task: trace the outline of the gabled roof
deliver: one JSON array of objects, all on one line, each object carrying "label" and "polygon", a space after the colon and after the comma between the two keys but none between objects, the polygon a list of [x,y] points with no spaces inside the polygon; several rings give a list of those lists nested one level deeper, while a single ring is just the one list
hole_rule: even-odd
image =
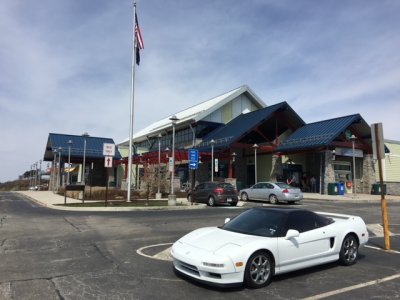
[{"label": "gabled roof", "polygon": [[[228,92],[191,107],[182,111],[175,113],[175,115],[179,120],[177,121],[177,125],[188,122],[197,122],[201,120],[227,103],[231,101],[241,94],[245,93],[260,107],[265,107],[266,105],[246,84],[240,87]],[[137,132],[133,136],[133,141],[139,141],[144,140],[148,136],[157,135],[161,131],[172,126],[170,119],[173,116],[171,115],[167,117],[156,122]],[[129,138],[121,142],[121,145],[129,141]]]},{"label": "gabled roof", "polygon": [[[215,148],[222,148],[227,147],[233,143],[238,142],[250,144],[266,142],[265,138],[268,137],[270,141],[272,141],[278,136],[290,128],[294,130],[304,125],[305,123],[292,109],[287,102],[282,102],[255,111],[240,115],[224,126],[212,132],[204,138],[202,143],[198,146],[202,151],[206,151],[210,146],[210,141],[215,140]],[[272,116],[277,112],[281,112],[286,115],[282,118],[278,117],[271,121]]]},{"label": "gabled roof", "polygon": [[351,115],[308,124],[300,128],[287,138],[276,150],[278,152],[287,152],[312,149],[329,146],[331,143],[349,127],[353,125],[355,130],[359,131],[360,136],[367,139],[370,138],[370,127],[363,119],[360,114]]},{"label": "gabled roof", "polygon": [[[75,158],[79,159],[83,158],[84,147],[84,143],[85,137],[80,135],[70,135],[53,133],[49,133],[48,139],[44,156],[44,161],[52,161],[54,158],[54,151],[56,148],[58,152],[61,147],[61,157],[68,157],[69,151],[69,145],[70,147],[70,153],[71,161],[74,161]],[[86,149],[85,154],[86,158],[98,159],[103,158],[103,143],[115,144],[112,138],[105,138],[88,136],[86,139]],[[115,153],[115,159],[120,159],[121,157],[116,146]],[[71,140],[73,144],[67,144]]]}]

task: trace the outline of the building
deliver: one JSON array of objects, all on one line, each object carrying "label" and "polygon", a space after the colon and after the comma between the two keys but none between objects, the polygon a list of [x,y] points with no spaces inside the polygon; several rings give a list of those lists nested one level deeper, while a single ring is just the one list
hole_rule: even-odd
[{"label": "building", "polygon": [[[344,192],[369,193],[376,180],[375,166],[372,157],[372,145],[370,127],[361,116],[357,114],[306,124],[286,101],[268,106],[246,85],[238,88],[175,114],[178,120],[173,125],[170,116],[152,124],[133,135],[134,152],[134,186],[140,188],[140,171],[144,163],[157,164],[166,171],[171,154],[173,126],[175,126],[175,163],[176,177],[182,187],[190,183],[211,180],[230,180],[237,184],[238,189],[249,186],[259,181],[292,179],[294,184],[299,186],[305,191],[311,191],[310,179],[317,178],[317,192],[330,193],[332,185],[340,189],[337,193]],[[200,152],[199,168],[192,172],[188,168],[188,148],[195,148]],[[126,176],[127,160],[124,154],[124,175],[120,183],[122,187]],[[129,146],[129,140],[125,140],[119,145],[121,152]]]},{"label": "building", "polygon": [[[91,137],[87,134],[79,135],[71,135],[65,134],[49,133],[43,160],[49,162],[47,167],[51,170],[50,179],[50,188],[54,190],[61,186],[68,184],[83,183],[92,186],[105,186],[107,178],[109,180],[108,184],[114,185],[117,177],[116,168],[105,168],[105,158],[103,154],[103,148],[104,144],[115,144],[112,138]],[[120,152],[116,148],[114,161],[119,162],[121,158]]]}]

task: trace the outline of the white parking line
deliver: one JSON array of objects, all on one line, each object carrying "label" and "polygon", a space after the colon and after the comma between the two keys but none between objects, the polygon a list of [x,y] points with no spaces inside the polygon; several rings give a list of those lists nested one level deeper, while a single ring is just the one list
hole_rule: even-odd
[{"label": "white parking line", "polygon": [[400,278],[400,274],[397,274],[379,279],[378,279],[367,282],[351,286],[336,290],[328,292],[313,296],[302,299],[304,300],[314,300],[321,299],[350,291],[368,286],[373,285],[392,280],[399,278]]},{"label": "white parking line", "polygon": [[400,251],[392,250],[386,250],[378,247],[366,245],[363,247],[372,249],[376,250],[388,252],[398,254],[400,254]]},{"label": "white parking line", "polygon": [[144,253],[143,250],[150,248],[161,246],[170,245],[174,244],[172,243],[166,243],[162,244],[159,244],[147,246],[140,248],[136,251],[137,253],[138,254],[142,256],[154,259],[163,260],[172,260],[169,255],[170,249],[171,247],[168,248],[154,255],[149,255]]}]

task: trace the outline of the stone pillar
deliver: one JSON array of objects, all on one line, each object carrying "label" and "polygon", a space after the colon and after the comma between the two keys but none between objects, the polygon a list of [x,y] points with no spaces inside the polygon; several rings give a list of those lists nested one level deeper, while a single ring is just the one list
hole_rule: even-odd
[{"label": "stone pillar", "polygon": [[334,183],[335,181],[335,175],[333,165],[333,154],[331,150],[327,150],[323,152],[324,160],[324,166],[325,166],[323,175],[324,181],[324,194],[328,194],[328,184],[330,183]]},{"label": "stone pillar", "polygon": [[282,157],[274,154],[273,156],[272,154],[272,164],[270,178],[271,181],[282,181],[283,173]]},{"label": "stone pillar", "polygon": [[375,170],[374,165],[373,158],[372,154],[365,154],[363,158],[363,166],[362,164],[363,175],[360,181],[361,182],[357,182],[357,193],[364,193],[368,194],[371,192],[372,184],[376,183]]}]

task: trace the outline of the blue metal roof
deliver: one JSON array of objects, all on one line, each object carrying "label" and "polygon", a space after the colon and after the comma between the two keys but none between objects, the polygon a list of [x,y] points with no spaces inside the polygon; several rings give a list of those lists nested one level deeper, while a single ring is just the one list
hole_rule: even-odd
[{"label": "blue metal roof", "polygon": [[[304,125],[305,123],[293,110],[286,101],[254,111],[240,115],[225,125],[215,130],[205,137],[198,148],[202,151],[209,151],[211,146],[210,141],[213,140],[215,141],[214,149],[229,147],[232,143],[244,140],[241,142],[252,144],[261,142],[265,142],[265,136],[269,136],[274,141],[278,124],[267,124],[267,121],[270,120],[274,113],[281,111],[285,113],[290,113],[283,120],[279,120],[279,130],[283,133],[288,127],[288,123],[293,123],[292,127],[297,128]],[[259,127],[263,132],[263,136],[253,132],[253,129]]]},{"label": "blue metal roof", "polygon": [[365,123],[360,114],[351,115],[312,123],[310,123],[300,128],[287,138],[276,150],[278,152],[286,152],[304,150],[328,146],[329,145],[350,126],[354,124],[361,124],[358,129],[359,132],[368,133],[369,125]]},{"label": "blue metal roof", "polygon": [[[115,144],[112,138],[107,138],[93,137],[89,136],[85,137],[80,135],[71,135],[51,133],[50,132],[47,143],[44,157],[44,161],[52,161],[54,157],[54,150],[60,151],[59,150],[60,147],[62,156],[67,158],[70,150],[71,161],[75,158],[81,159],[83,157],[84,147],[84,142],[86,137],[86,149],[85,156],[90,159],[99,159],[103,158],[103,143]],[[116,146],[115,153],[115,159],[120,159],[121,156]],[[69,141],[72,141],[72,144],[68,144]]]}]

